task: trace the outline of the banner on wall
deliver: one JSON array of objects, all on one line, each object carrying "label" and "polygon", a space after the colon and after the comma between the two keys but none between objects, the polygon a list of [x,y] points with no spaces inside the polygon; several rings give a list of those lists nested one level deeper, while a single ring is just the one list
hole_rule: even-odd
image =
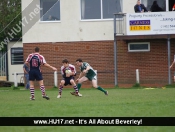
[{"label": "banner on wall", "polygon": [[126,15],[126,23],[127,35],[140,35],[163,34],[174,34],[175,32],[175,12],[150,12],[146,13],[134,13],[130,14],[130,13]]}]

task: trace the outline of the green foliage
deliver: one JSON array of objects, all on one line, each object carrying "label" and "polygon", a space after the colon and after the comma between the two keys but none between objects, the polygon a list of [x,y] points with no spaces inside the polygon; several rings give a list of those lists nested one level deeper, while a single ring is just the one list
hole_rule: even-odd
[{"label": "green foliage", "polygon": [[164,86],[167,88],[175,88],[175,84],[170,84],[168,85]]},{"label": "green foliage", "polygon": [[57,86],[53,86],[53,89],[58,89],[58,87]]},{"label": "green foliage", "polygon": [[19,87],[17,87],[13,86],[13,90],[19,90]]},{"label": "green foliage", "polygon": [[136,83],[132,86],[135,87],[140,87],[140,84],[138,83]]},{"label": "green foliage", "polygon": [[[9,39],[6,41],[8,44],[8,41],[11,37],[10,38],[9,33],[13,33],[12,32],[11,30],[15,30],[12,28],[18,29],[16,25],[17,23],[22,29],[22,26],[18,24],[21,20],[21,0],[1,0],[0,3],[0,45],[2,41],[6,40],[7,36],[8,38]],[[22,34],[22,31],[18,32],[14,32],[17,34],[12,36],[14,37],[11,39],[16,38],[21,38]]]}]

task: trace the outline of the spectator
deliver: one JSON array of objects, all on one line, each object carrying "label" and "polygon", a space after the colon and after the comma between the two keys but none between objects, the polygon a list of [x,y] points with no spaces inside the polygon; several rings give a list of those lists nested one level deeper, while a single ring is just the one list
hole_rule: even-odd
[{"label": "spectator", "polygon": [[25,82],[26,86],[25,84],[26,89],[29,89],[30,88],[29,79],[29,66],[28,65],[24,63],[23,68],[25,78]]},{"label": "spectator", "polygon": [[58,18],[50,15],[49,16],[47,20],[50,21],[55,21],[60,20]]},{"label": "spectator", "polygon": [[156,0],[154,1],[153,2],[153,3],[150,9],[151,12],[156,12],[165,11],[160,7],[159,6]]},{"label": "spectator", "polygon": [[172,8],[172,11],[175,11],[175,2]]},{"label": "spectator", "polygon": [[144,5],[145,4],[141,4],[140,0],[137,0],[137,3],[134,7],[135,13],[137,13],[148,12],[148,11]]}]

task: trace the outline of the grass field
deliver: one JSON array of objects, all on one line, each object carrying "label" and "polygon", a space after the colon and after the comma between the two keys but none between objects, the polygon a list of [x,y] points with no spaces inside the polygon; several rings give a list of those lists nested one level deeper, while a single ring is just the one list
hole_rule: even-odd
[{"label": "grass field", "polygon": [[[106,96],[101,92],[95,89],[90,88],[88,89],[81,89],[81,94],[83,94],[83,97],[76,97],[71,95],[70,92],[73,89],[63,89],[63,94],[61,99],[57,99],[58,90],[54,89],[46,90],[47,95],[51,98],[49,101],[42,98],[40,90],[35,90],[35,101],[29,101],[30,94],[29,90],[12,90],[12,88],[0,88],[0,116],[3,117],[66,117],[175,117],[175,88],[171,88],[161,89],[158,88],[154,89],[118,89],[120,88],[112,89],[108,89],[109,95],[110,96]],[[116,131],[121,132],[175,132],[175,127],[167,127],[163,126],[159,127],[133,127],[117,126],[113,127],[109,126],[99,127],[78,126],[64,127],[57,126],[53,127],[49,126],[50,127],[25,127],[10,127],[4,126],[0,128],[0,132],[30,132],[28,131],[37,132],[48,132],[46,131],[55,132],[59,131],[64,132],[80,132],[78,131],[87,132],[112,132]]]}]

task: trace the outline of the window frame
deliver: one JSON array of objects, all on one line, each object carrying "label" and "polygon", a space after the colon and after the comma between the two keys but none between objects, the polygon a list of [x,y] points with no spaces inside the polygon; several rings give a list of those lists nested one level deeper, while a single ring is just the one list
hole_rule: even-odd
[{"label": "window frame", "polygon": [[[104,0],[100,0],[100,2],[101,10],[100,8],[101,14],[101,18],[99,19],[82,19],[82,9],[81,4],[82,6],[82,0],[80,0],[80,21],[109,21],[114,19],[112,18],[103,18],[103,2],[102,1]],[[122,11],[120,12],[123,12],[123,0],[122,0],[121,4],[122,8],[121,9]],[[115,18],[118,19],[120,18]],[[114,13],[115,13],[115,12],[114,11]]]},{"label": "window frame", "polygon": [[[11,55],[10,53],[11,57],[10,55],[11,59],[11,65],[20,65],[24,63],[24,55],[23,57],[24,53],[23,47],[12,47],[11,50]],[[16,54],[20,55],[21,53],[13,53],[12,52],[13,49],[22,49],[22,60],[21,63],[15,64],[16,63],[12,63],[16,61],[12,61],[12,53],[13,54],[13,55]]]},{"label": "window frame", "polygon": [[[130,43],[128,43],[128,52],[150,52],[150,42],[132,42]],[[142,44],[147,44],[148,45],[148,49],[146,49],[140,50],[142,49],[136,50],[131,50],[130,48],[131,43],[133,45],[133,44],[137,45]]]},{"label": "window frame", "polygon": [[[42,23],[57,23],[61,22],[61,0],[59,0],[60,4],[60,20],[55,20],[49,21],[45,20],[47,21],[41,20],[42,17],[41,16],[41,10],[40,13],[40,17],[39,22]],[[43,7],[41,7],[41,1],[43,0],[40,0],[40,7],[43,11]]]}]

